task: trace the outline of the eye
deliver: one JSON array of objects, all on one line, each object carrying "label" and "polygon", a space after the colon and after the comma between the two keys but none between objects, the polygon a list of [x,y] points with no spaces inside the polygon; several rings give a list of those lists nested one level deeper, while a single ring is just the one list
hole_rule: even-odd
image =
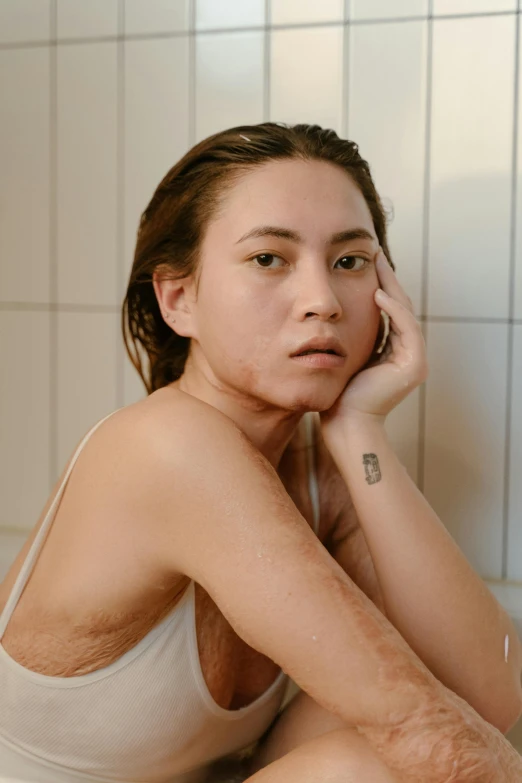
[{"label": "eye", "polygon": [[338,260],[337,264],[338,263],[346,259],[351,262],[355,262],[359,261],[363,264],[355,270],[353,266],[349,267],[343,267],[349,271],[360,271],[366,267],[370,263],[369,259],[363,258],[365,257],[353,256],[347,255]]},{"label": "eye", "polygon": [[258,259],[262,259],[267,264],[262,263],[258,265],[262,268],[270,268],[270,263],[271,259],[277,258],[281,260],[281,257],[274,254],[259,254],[251,259],[251,261],[255,261]]},{"label": "eye", "polygon": [[[338,260],[337,263],[348,260],[352,265],[343,267],[348,271],[360,271],[366,267],[370,263],[369,259],[363,258],[365,257],[347,255]],[[251,260],[260,268],[276,268],[271,266],[273,258],[274,259],[284,260],[282,258],[274,254],[268,253],[264,253],[253,257]],[[355,268],[354,263],[361,262],[358,268]]]}]

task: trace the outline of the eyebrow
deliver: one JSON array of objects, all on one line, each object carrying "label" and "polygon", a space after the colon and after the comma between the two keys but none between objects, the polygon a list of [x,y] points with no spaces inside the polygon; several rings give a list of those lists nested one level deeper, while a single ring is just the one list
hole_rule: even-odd
[{"label": "eyebrow", "polygon": [[[243,235],[236,243],[237,244],[252,238],[258,238],[266,236],[273,236],[277,238],[289,240],[299,244],[303,244],[305,239],[297,232],[293,230],[280,227],[266,225],[254,228]],[[375,241],[376,237],[370,233],[366,228],[358,227],[333,234],[330,239],[325,241],[325,245],[333,245],[359,239]]]}]

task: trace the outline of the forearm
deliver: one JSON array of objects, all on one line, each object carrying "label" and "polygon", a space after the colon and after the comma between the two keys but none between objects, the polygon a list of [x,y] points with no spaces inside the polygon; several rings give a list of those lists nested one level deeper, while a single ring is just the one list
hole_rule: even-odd
[{"label": "forearm", "polygon": [[[383,594],[387,616],[408,643],[440,681],[464,698],[485,718],[506,731],[509,727],[506,713],[516,714],[520,691],[521,649],[513,624],[481,579],[473,570],[433,510],[410,478],[391,447],[382,424],[371,417],[355,417],[348,419],[327,445],[349,489],[359,522],[364,532]],[[365,454],[375,454],[381,477],[374,483],[368,483],[363,460]],[[509,636],[509,652],[505,661],[505,636]]]},{"label": "forearm", "polygon": [[424,710],[411,715],[399,728],[371,727],[358,728],[391,769],[398,772],[398,776],[402,783],[450,783],[519,783],[522,778],[522,758],[500,731],[479,716],[467,702],[445,687],[441,699]]}]

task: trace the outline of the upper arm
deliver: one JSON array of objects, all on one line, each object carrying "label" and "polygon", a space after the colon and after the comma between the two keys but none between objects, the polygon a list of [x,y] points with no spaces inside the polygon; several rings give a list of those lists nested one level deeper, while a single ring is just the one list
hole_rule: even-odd
[{"label": "upper arm", "polygon": [[[396,695],[380,686],[387,663],[394,672],[400,660],[405,674],[417,670],[416,681],[430,686],[430,675],[402,638],[323,547],[290,498],[274,469],[239,429],[222,415],[209,415],[179,419],[176,433],[177,447],[159,488],[155,508],[163,510],[161,544],[173,569],[194,579],[206,590],[239,636],[249,645],[278,663],[303,690],[351,725],[381,718],[396,706]],[[408,690],[408,709],[415,709],[416,697]]]}]

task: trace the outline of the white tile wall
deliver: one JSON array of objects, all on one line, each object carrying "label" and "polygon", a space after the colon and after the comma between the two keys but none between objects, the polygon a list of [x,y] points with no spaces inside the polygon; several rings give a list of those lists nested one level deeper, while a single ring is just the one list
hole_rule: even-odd
[{"label": "white tile wall", "polygon": [[389,229],[389,244],[402,284],[414,302],[416,314],[421,312],[424,168],[426,121],[427,22],[407,22],[402,24],[382,24],[358,25],[351,28],[349,49],[348,136],[358,141],[361,153],[370,163],[377,188],[386,205],[393,213]]},{"label": "white tile wall", "polygon": [[50,177],[50,49],[41,47],[0,50],[0,161],[1,181],[0,240],[0,302],[47,302],[49,293]]},{"label": "white tile wall", "polygon": [[[484,577],[522,579],[522,500],[519,476],[522,451],[522,98],[514,93],[516,66],[522,86],[522,61],[515,63],[515,32],[522,27],[514,0],[433,0],[433,14],[456,18],[427,19],[428,0],[353,0],[346,4],[348,23],[343,24],[343,2],[271,0],[271,23],[284,27],[265,31],[265,0],[103,0],[0,0],[0,356],[4,372],[0,392],[2,529],[22,531],[10,549],[0,546],[0,568],[38,517],[52,482],[85,431],[108,412],[144,396],[144,388],[122,352],[118,310],[131,265],[139,217],[164,173],[199,139],[223,127],[264,120],[318,123],[354,138],[369,161],[381,194],[395,210],[390,242],[399,278],[412,298],[427,335],[431,377],[393,412],[386,425],[398,454],[473,565]],[[515,106],[518,114],[518,206],[511,204]],[[512,277],[511,215],[517,222],[516,276]],[[504,436],[508,411],[511,416],[509,450]],[[125,41],[100,39],[117,35],[121,24]]]},{"label": "white tile wall", "polygon": [[[515,211],[516,219],[516,253],[515,260],[516,264],[515,277],[515,291],[514,296],[515,300],[514,317],[522,321],[522,97],[519,92],[522,92],[522,56],[519,55],[518,72],[519,97],[518,106],[518,116],[517,163],[516,198],[516,207]],[[522,40],[522,15],[519,15],[518,21],[519,35],[519,40]]]},{"label": "white tile wall", "polygon": [[413,481],[419,482],[418,459],[419,417],[420,389],[416,389],[391,412],[385,422],[385,428],[395,451],[401,462],[405,467]]},{"label": "white tile wall", "polygon": [[56,10],[57,26],[57,39],[86,38],[105,36],[116,36],[118,32],[118,0],[74,0],[57,0]]},{"label": "white tile wall", "polygon": [[515,15],[470,19],[438,20],[434,23],[433,44],[433,85],[431,135],[429,286],[429,315],[507,318],[508,312],[513,114]]},{"label": "white tile wall", "polygon": [[506,324],[430,323],[427,333],[428,356],[430,375],[427,386],[425,464],[425,495],[474,567],[486,578],[500,578],[502,567],[502,527],[503,523],[505,418],[506,412],[507,346],[508,328]]},{"label": "white tile wall", "polygon": [[351,0],[350,9],[352,19],[357,20],[365,19],[366,20],[396,18],[426,15],[428,11],[428,0],[394,0],[394,3],[389,0]]},{"label": "white tile wall", "polygon": [[125,352],[124,359],[123,388],[124,388],[123,397],[123,405],[129,405],[147,396],[145,387],[139,375]]},{"label": "white tile wall", "polygon": [[1,0],[0,5],[0,43],[12,43],[46,41],[50,39],[51,25],[51,0]]},{"label": "white tile wall", "polygon": [[118,305],[119,299],[116,259],[117,217],[117,44],[113,42],[58,47],[57,64],[57,129],[59,149],[57,175],[58,222],[57,227],[58,298],[62,303]]},{"label": "white tile wall", "polygon": [[[125,44],[125,83],[124,154],[124,261],[125,275],[122,283],[126,285],[134,254],[135,240],[139,219],[160,180],[189,147],[189,52],[188,39],[184,37],[128,41]],[[125,292],[122,284],[121,296]]]},{"label": "white tile wall", "polygon": [[196,142],[218,131],[226,128],[248,123],[255,124],[263,121],[263,95],[264,34],[260,32],[236,32],[223,34],[199,34],[196,43],[196,71],[195,94],[196,120]]},{"label": "white tile wall", "polygon": [[323,0],[319,3],[315,0],[271,0],[271,23],[275,25],[281,24],[316,23],[331,21],[342,21],[344,18],[344,0]]},{"label": "white tile wall", "polygon": [[517,324],[513,330],[513,368],[511,398],[512,406],[510,436],[509,499],[508,540],[507,578],[522,582],[522,453],[522,324]]},{"label": "white tile wall", "polygon": [[277,29],[271,34],[270,95],[270,120],[291,123],[305,122],[314,123],[335,129],[340,135],[342,127],[343,37],[342,26],[294,29]]},{"label": "white tile wall", "polygon": [[20,533],[16,531],[8,532],[2,530],[0,533],[0,581],[2,581],[25,541],[27,537],[27,533]]},{"label": "white tile wall", "polygon": [[190,18],[190,7],[189,0],[124,0],[125,35],[139,35],[188,31]]},{"label": "white tile wall", "polygon": [[471,14],[510,11],[515,11],[517,8],[517,0],[433,0],[433,13],[439,15]]},{"label": "white tile wall", "polygon": [[50,486],[50,456],[51,438],[49,414],[51,388],[51,357],[50,312],[15,310],[11,311],[0,311],[0,354],[2,358],[2,373],[0,415],[1,444],[0,453],[0,527],[27,531],[34,525],[46,501]]},{"label": "white tile wall", "polygon": [[243,27],[260,26],[265,23],[265,0],[229,0],[222,0],[218,3],[213,0],[196,0],[195,7],[196,13],[195,17],[196,29],[200,30],[207,29],[215,29],[232,27],[236,28]]},{"label": "white tile wall", "polygon": [[58,469],[54,478],[55,482],[73,450],[88,429],[104,416],[119,407],[116,392],[117,342],[119,338],[119,316],[115,313],[91,312],[60,312],[58,316],[57,365],[57,439]]}]

